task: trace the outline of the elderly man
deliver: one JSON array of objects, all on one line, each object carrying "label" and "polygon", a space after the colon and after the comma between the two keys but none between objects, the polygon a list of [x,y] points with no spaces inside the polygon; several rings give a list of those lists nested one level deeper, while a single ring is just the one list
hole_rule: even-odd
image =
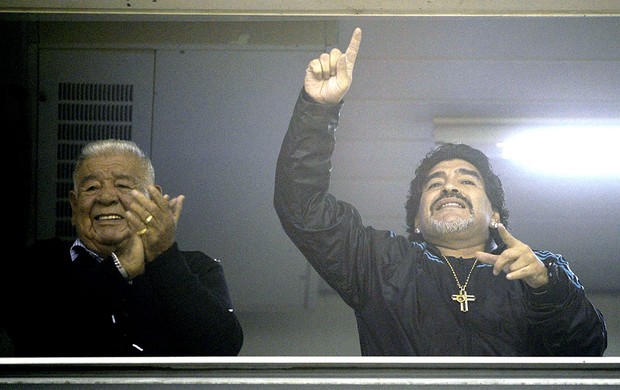
[{"label": "elderly man", "polygon": [[587,299],[582,286],[562,256],[545,251],[534,251],[505,230],[508,214],[504,206],[504,195],[500,179],[492,172],[487,156],[466,145],[445,144],[425,157],[412,180],[406,209],[410,237],[405,237],[364,225],[356,209],[328,193],[332,154],[342,101],[351,84],[354,65],[361,41],[361,30],[356,28],[345,54],[335,49],[310,62],[306,71],[304,87],[298,99],[277,163],[274,204],[284,230],[317,271],[354,310],[357,321],[362,355],[462,355],[521,356],[602,355],[606,347],[606,330],[602,315]]},{"label": "elderly man", "polygon": [[183,195],[170,200],[154,182],[154,172],[151,162],[132,141],[104,140],[91,143],[84,147],[77,161],[73,177],[74,189],[69,193],[72,210],[72,221],[77,233],[76,241],[67,243],[56,238],[38,241],[24,253],[11,259],[3,275],[3,301],[6,326],[13,345],[14,355],[38,357],[55,356],[172,356],[195,355],[237,355],[243,340],[242,330],[233,311],[221,263],[200,252],[181,251],[175,241],[176,228],[184,200]]}]

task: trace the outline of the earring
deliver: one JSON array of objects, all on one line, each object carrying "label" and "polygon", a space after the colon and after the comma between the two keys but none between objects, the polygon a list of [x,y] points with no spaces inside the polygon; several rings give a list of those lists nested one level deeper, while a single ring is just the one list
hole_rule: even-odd
[{"label": "earring", "polygon": [[494,229],[497,229],[498,227],[498,222],[494,220],[493,219],[490,223],[490,227]]},{"label": "earring", "polygon": [[416,234],[420,234],[421,232],[419,228],[415,228],[414,231]]}]

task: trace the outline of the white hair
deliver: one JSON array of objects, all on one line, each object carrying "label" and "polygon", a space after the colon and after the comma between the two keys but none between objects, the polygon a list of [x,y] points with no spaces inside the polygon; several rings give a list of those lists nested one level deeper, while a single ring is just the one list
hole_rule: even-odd
[{"label": "white hair", "polygon": [[91,142],[84,146],[77,159],[73,173],[74,188],[77,192],[77,172],[85,161],[93,157],[103,156],[126,155],[132,155],[139,159],[144,170],[144,186],[154,184],[155,180],[155,174],[151,161],[137,145],[133,141],[114,139],[105,139]]}]

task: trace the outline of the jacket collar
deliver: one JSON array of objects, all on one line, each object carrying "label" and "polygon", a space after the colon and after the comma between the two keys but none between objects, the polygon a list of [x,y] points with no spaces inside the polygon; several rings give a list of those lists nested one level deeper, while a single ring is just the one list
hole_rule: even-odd
[{"label": "jacket collar", "polygon": [[[498,244],[494,241],[492,237],[490,237],[485,246],[485,252],[495,254],[499,254],[503,252],[507,247],[504,243]],[[421,241],[416,243],[417,244],[437,257],[442,257],[441,253],[437,247],[430,243],[425,241]]]}]

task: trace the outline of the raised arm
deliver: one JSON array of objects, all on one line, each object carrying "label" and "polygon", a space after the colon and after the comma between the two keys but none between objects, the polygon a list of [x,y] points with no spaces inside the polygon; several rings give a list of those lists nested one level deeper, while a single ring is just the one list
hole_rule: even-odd
[{"label": "raised arm", "polygon": [[274,205],[284,230],[295,244],[325,280],[332,285],[351,306],[359,305],[364,296],[360,291],[370,257],[367,251],[365,228],[357,211],[352,205],[338,200],[328,192],[332,166],[331,157],[335,147],[335,137],[343,97],[351,85],[353,66],[358,52],[362,30],[356,29],[346,52],[342,54],[336,48],[309,63],[305,77],[304,90],[300,93],[279,154],[276,170],[274,198]]}]

